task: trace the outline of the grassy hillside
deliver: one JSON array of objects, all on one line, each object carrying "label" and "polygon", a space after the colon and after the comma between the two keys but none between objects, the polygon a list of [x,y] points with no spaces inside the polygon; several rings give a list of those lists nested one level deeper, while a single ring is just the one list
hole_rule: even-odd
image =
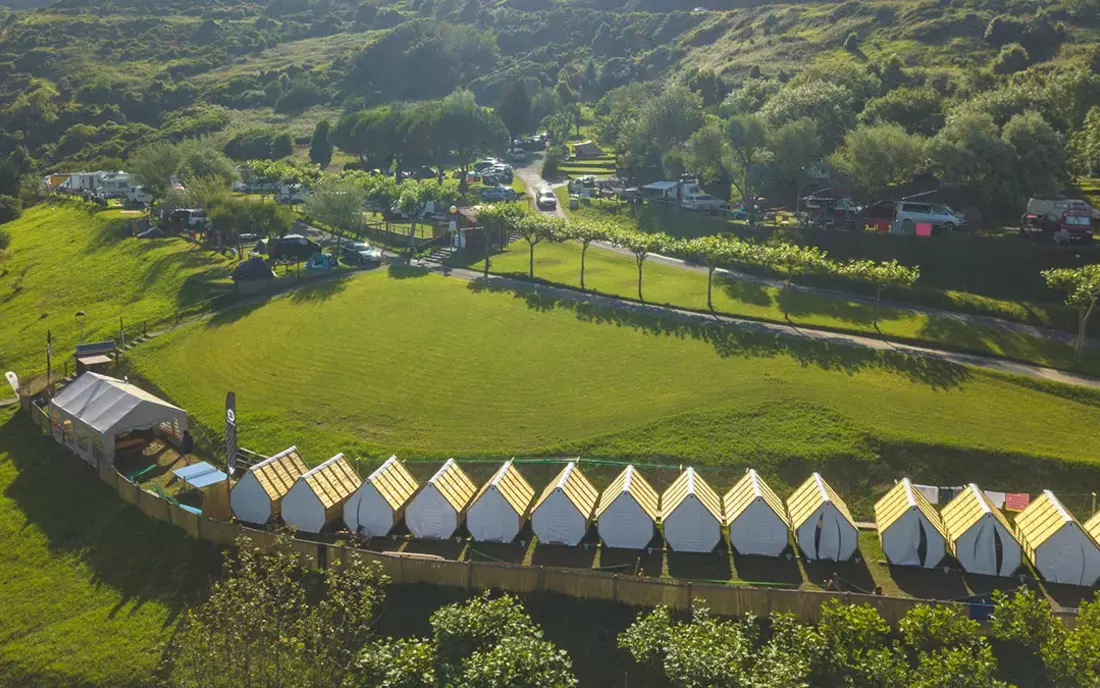
[{"label": "grassy hillside", "polygon": [[53,687],[86,686],[153,686],[164,643],[170,638],[180,612],[205,588],[210,576],[217,571],[219,556],[211,547],[187,539],[178,529],[146,517],[96,480],[93,472],[79,463],[12,409],[0,409],[0,551],[0,609],[0,685]]},{"label": "grassy hillside", "polygon": [[315,464],[340,451],[372,461],[397,453],[403,457],[504,457],[536,454],[655,458],[667,463],[701,463],[729,467],[717,480],[724,490],[747,465],[757,467],[787,485],[800,481],[812,467],[833,466],[832,478],[867,514],[875,491],[904,473],[919,481],[978,480],[1023,490],[1072,485],[1086,473],[1095,477],[1100,441],[1080,430],[1100,421],[1100,402],[1090,393],[988,375],[934,362],[824,346],[793,346],[781,340],[580,308],[561,302],[517,299],[512,293],[485,292],[461,281],[395,268],[302,290],[251,310],[237,310],[185,328],[133,351],[133,371],[161,388],[206,426],[217,427],[226,390],[237,392],[241,443],[260,452],[274,452],[296,443]]},{"label": "grassy hillside", "polygon": [[42,204],[27,211],[22,218],[3,226],[11,235],[11,245],[0,260],[0,367],[25,375],[45,371],[46,330],[52,330],[56,365],[68,358],[80,335],[75,313],[84,310],[86,342],[117,336],[120,315],[128,328],[137,323],[171,316],[178,307],[191,304],[227,287],[228,260],[178,238],[143,240],[123,237],[124,226],[141,215],[118,210],[91,212],[71,204]]}]

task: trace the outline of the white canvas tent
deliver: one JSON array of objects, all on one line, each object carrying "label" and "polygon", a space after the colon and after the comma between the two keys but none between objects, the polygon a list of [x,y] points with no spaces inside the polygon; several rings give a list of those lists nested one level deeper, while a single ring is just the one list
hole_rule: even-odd
[{"label": "white canvas tent", "polygon": [[1100,577],[1100,547],[1053,493],[1047,490],[1015,518],[1016,532],[1024,552],[1035,568],[1047,581],[1082,586],[1093,586]]},{"label": "white canvas tent", "polygon": [[359,488],[344,504],[344,521],[348,529],[365,537],[385,537],[402,516],[406,505],[418,488],[418,484],[396,456],[392,456],[369,475]]},{"label": "white canvas tent", "polygon": [[946,554],[947,534],[942,518],[925,496],[916,489],[908,478],[903,478],[875,504],[876,523],[882,548],[889,563],[894,565],[936,568]]},{"label": "white canvas tent", "polygon": [[421,539],[443,539],[451,537],[460,525],[465,509],[478,489],[453,458],[448,460],[423,487],[407,506],[405,514],[406,523],[414,537]]},{"label": "white canvas tent", "polygon": [[467,527],[474,541],[511,543],[518,535],[529,514],[529,510],[535,495],[534,490],[519,472],[512,461],[507,461],[482,487],[474,498],[467,512],[466,519]]},{"label": "white canvas tent", "polygon": [[56,441],[69,447],[90,464],[103,460],[113,464],[117,438],[130,431],[151,429],[174,439],[179,439],[188,427],[188,417],[185,411],[125,381],[87,371],[63,389],[50,403],[52,433]]},{"label": "white canvas tent", "polygon": [[728,526],[730,542],[738,554],[777,557],[785,551],[789,545],[790,526],[783,502],[754,470],[750,469],[746,474],[724,497],[724,519]]},{"label": "white canvas tent", "polygon": [[660,516],[659,495],[633,466],[629,464],[601,495],[596,511],[597,530],[604,545],[615,548],[644,549],[652,540],[656,530],[656,523]]},{"label": "white canvas tent", "polygon": [[858,547],[858,531],[847,506],[818,473],[814,473],[787,500],[788,513],[797,543],[806,558],[812,560],[846,561],[854,555]]},{"label": "white canvas tent", "polygon": [[302,474],[306,473],[308,469],[295,445],[251,467],[233,487],[230,494],[230,503],[234,516],[243,523],[264,524],[280,512],[282,500]]},{"label": "white canvas tent", "polygon": [[544,490],[534,505],[531,518],[533,531],[540,543],[576,546],[587,533],[599,494],[579,469],[576,462],[570,462]]},{"label": "white canvas tent", "polygon": [[707,483],[692,468],[688,468],[669,487],[661,497],[661,516],[664,538],[672,550],[680,552],[711,552],[721,540],[721,532],[724,525],[721,499]]},{"label": "white canvas tent", "polygon": [[941,510],[950,550],[965,570],[970,573],[988,575],[1010,576],[1021,564],[1022,550],[1010,524],[1002,513],[976,485],[971,483]]},{"label": "white canvas tent", "polygon": [[303,532],[318,533],[328,523],[334,520],[341,514],[345,501],[352,496],[363,482],[341,452],[299,477],[282,502],[282,517],[287,525]]}]

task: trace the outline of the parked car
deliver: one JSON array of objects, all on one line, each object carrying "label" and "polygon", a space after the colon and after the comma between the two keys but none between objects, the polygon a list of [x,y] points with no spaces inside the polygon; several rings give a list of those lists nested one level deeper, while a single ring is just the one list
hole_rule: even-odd
[{"label": "parked car", "polygon": [[178,209],[170,212],[169,219],[171,223],[193,228],[201,226],[208,220],[205,211],[197,209]]},{"label": "parked car", "polygon": [[1032,197],[1029,201],[1025,212],[1021,219],[1021,236],[1048,237],[1059,243],[1074,241],[1090,241],[1094,234],[1092,211],[1091,207],[1083,201],[1073,199]]},{"label": "parked car", "polygon": [[538,192],[536,199],[536,206],[540,209],[557,209],[557,199],[555,194],[550,188],[544,188]]},{"label": "parked car", "polygon": [[424,166],[410,172],[410,176],[414,179],[422,180],[431,179],[435,179],[437,176],[437,171],[432,168],[427,166]]},{"label": "parked car", "polygon": [[952,210],[949,206],[942,204],[902,201],[897,211],[896,220],[900,226],[903,233],[912,233],[916,224],[925,223],[932,225],[933,229],[941,229],[952,231],[964,227],[965,221],[961,215]]},{"label": "parked car", "polygon": [[305,266],[307,270],[329,270],[336,267],[338,263],[336,258],[328,254],[320,253],[315,253],[310,257]]},{"label": "parked car", "polygon": [[365,242],[356,242],[342,246],[340,259],[346,264],[353,265],[376,265],[381,263],[382,259],[382,252]]},{"label": "parked car", "polygon": [[494,186],[482,190],[480,195],[482,202],[509,201],[516,200],[517,194],[512,188],[503,186]]},{"label": "parked car", "polygon": [[521,148],[516,148],[509,152],[509,159],[514,162],[524,162],[528,160],[528,155],[526,151]]},{"label": "parked car", "polygon": [[285,262],[300,262],[308,259],[315,254],[320,252],[321,248],[319,244],[301,235],[289,234],[283,237],[272,239],[266,242],[264,247],[269,256],[277,260]]},{"label": "parked car", "polygon": [[487,158],[476,162],[472,165],[472,169],[479,172],[497,165],[502,164],[501,160],[494,158]]},{"label": "parked car", "polygon": [[140,239],[148,239],[163,238],[166,236],[164,231],[158,227],[154,226],[137,234],[136,237]]},{"label": "parked car", "polygon": [[681,203],[682,207],[686,209],[695,211],[720,212],[727,208],[727,203],[719,198],[706,194],[687,194],[682,198]]}]

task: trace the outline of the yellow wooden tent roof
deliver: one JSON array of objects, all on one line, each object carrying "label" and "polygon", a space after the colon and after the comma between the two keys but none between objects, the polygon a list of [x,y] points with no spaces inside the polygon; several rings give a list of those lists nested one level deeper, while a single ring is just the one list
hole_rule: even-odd
[{"label": "yellow wooden tent roof", "polygon": [[309,471],[296,446],[292,446],[287,449],[253,466],[250,470],[263,490],[272,501],[277,501],[287,494],[297,479]]},{"label": "yellow wooden tent roof", "polygon": [[1088,519],[1083,526],[1084,530],[1100,545],[1100,511],[1099,511]]},{"label": "yellow wooden tent roof", "polygon": [[976,484],[972,483],[956,495],[941,511],[943,522],[953,549],[956,541],[968,530],[988,513],[992,514],[1001,524],[1011,537],[1015,537],[1014,529],[1000,510],[991,502],[986,494]]},{"label": "yellow wooden tent roof", "polygon": [[368,476],[365,482],[371,484],[394,511],[400,510],[415,493],[419,487],[417,482],[395,455],[394,455]]},{"label": "yellow wooden tent roof", "polygon": [[596,513],[597,518],[623,493],[629,494],[648,516],[655,521],[660,517],[659,501],[659,495],[654,489],[632,465],[628,465],[603,492],[600,498]]},{"label": "yellow wooden tent roof", "polygon": [[482,486],[470,503],[476,502],[485,493],[494,486],[516,513],[521,517],[525,515],[534,497],[534,490],[514,465],[513,461],[509,460],[495,473],[493,477]]},{"label": "yellow wooden tent roof", "polygon": [[847,506],[839,496],[819,474],[815,472],[788,498],[787,503],[788,512],[792,528],[798,530],[823,504],[832,503],[846,520],[855,528],[855,523]]},{"label": "yellow wooden tent roof", "polygon": [[1034,562],[1036,550],[1063,527],[1070,525],[1080,528],[1080,524],[1051,491],[1046,490],[1023,511],[1015,517],[1016,535],[1026,555]]},{"label": "yellow wooden tent roof", "polygon": [[463,511],[470,502],[477,491],[477,487],[458,465],[453,458],[447,460],[444,464],[429,481],[428,484],[433,485],[457,513]]},{"label": "yellow wooden tent roof", "polygon": [[560,488],[577,510],[587,518],[591,516],[596,506],[599,497],[599,493],[583,474],[575,461],[571,461],[563,469],[543,491],[531,509],[536,510],[555,490]]},{"label": "yellow wooden tent roof", "polygon": [[789,525],[787,513],[782,501],[777,495],[758,474],[755,470],[749,469],[745,476],[735,484],[724,497],[725,515],[725,523],[731,523],[743,513],[754,501],[758,497],[762,498],[771,510],[783,521]]},{"label": "yellow wooden tent roof", "polygon": [[875,508],[876,525],[880,534],[912,508],[917,508],[920,512],[937,531],[947,539],[947,533],[941,516],[922,493],[916,489],[908,478],[903,478],[876,503]]},{"label": "yellow wooden tent roof", "polygon": [[300,477],[305,481],[326,509],[340,503],[352,495],[362,485],[362,480],[345,458],[341,452]]},{"label": "yellow wooden tent roof", "polygon": [[666,519],[674,511],[691,495],[695,495],[699,501],[720,523],[724,523],[724,518],[721,499],[702,477],[697,474],[694,469],[689,467],[667,489],[662,496],[661,505],[662,520]]}]

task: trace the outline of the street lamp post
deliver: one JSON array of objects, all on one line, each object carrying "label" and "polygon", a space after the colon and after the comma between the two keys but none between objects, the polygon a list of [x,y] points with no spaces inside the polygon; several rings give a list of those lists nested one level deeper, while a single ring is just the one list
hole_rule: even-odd
[{"label": "street lamp post", "polygon": [[75,316],[79,324],[80,330],[80,343],[83,344],[84,342],[84,325],[86,317],[86,313],[83,311],[78,311]]}]

